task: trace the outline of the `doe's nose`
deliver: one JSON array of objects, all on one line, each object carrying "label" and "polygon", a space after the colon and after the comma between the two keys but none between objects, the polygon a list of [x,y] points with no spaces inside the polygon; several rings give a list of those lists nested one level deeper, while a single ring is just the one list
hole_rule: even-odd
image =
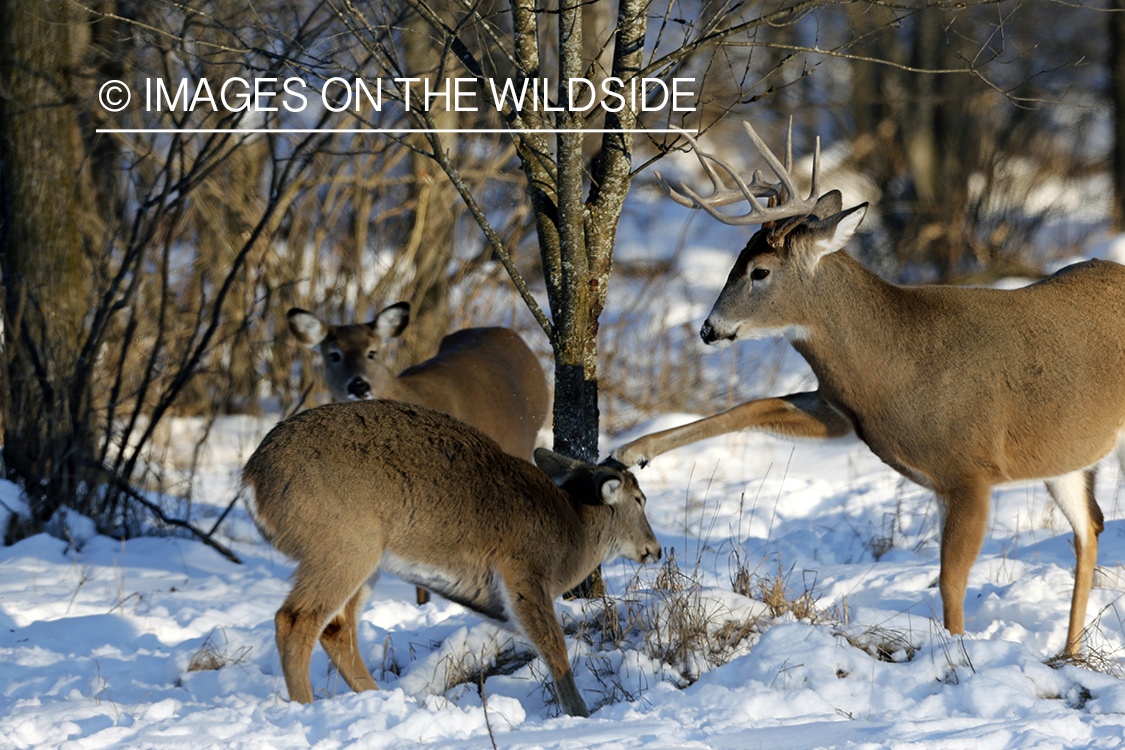
[{"label": "doe's nose", "polygon": [[352,379],[348,384],[347,391],[350,396],[358,400],[368,399],[371,395],[371,388],[369,383],[364,379],[357,376]]}]

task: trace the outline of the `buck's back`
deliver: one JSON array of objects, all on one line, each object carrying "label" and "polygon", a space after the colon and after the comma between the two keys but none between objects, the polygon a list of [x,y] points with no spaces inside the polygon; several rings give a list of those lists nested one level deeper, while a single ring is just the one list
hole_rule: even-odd
[{"label": "buck's back", "polygon": [[[894,316],[905,332],[893,357],[879,359],[872,354],[867,360],[885,365],[861,384],[866,399],[892,408],[857,407],[857,430],[879,456],[893,465],[903,464],[927,473],[939,472],[949,461],[941,446],[958,445],[957,456],[989,456],[995,481],[1052,476],[1093,462],[1113,448],[1112,439],[1125,423],[1125,266],[1098,260],[1073,265],[1038,283],[1016,290],[969,289],[952,287],[893,287],[901,311]],[[832,382],[821,384],[832,396]]]}]

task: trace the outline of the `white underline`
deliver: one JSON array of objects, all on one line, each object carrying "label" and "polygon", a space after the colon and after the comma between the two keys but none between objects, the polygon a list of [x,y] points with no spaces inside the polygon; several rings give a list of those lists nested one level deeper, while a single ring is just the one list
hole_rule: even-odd
[{"label": "white underline", "polygon": [[315,133],[338,134],[415,134],[419,133],[454,134],[503,134],[510,133],[533,134],[588,133],[593,134],[616,133],[660,133],[664,134],[684,132],[698,133],[697,129],[644,128],[638,129],[595,129],[573,128],[537,129],[530,128],[464,129],[360,128],[348,129],[288,129],[210,128],[96,128],[96,133],[212,134],[311,134]]}]

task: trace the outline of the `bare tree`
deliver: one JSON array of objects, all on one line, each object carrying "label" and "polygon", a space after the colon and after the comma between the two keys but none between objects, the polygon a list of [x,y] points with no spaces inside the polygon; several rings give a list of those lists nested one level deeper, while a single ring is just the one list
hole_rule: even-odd
[{"label": "bare tree", "polygon": [[[17,30],[3,45],[6,98],[0,120],[3,147],[5,370],[11,389],[6,405],[4,443],[9,475],[22,481],[32,511],[25,524],[9,525],[8,539],[39,530],[60,508],[69,507],[92,516],[105,533],[129,534],[140,516],[152,513],[163,522],[184,525],[129,485],[162,418],[176,408],[198,375],[235,357],[230,347],[258,308],[252,293],[243,293],[235,309],[229,304],[249,272],[247,261],[263,251],[263,238],[275,231],[281,211],[305,185],[309,166],[328,136],[311,136],[274,151],[262,167],[262,139],[230,135],[97,135],[83,126],[86,113],[105,115],[92,98],[107,75],[139,80],[148,65],[190,78],[203,50],[235,46],[247,51],[259,46],[242,39],[214,42],[185,30],[193,14],[163,8],[144,18],[119,16],[112,2],[70,16],[69,4],[44,3],[3,5],[7,28]],[[201,121],[184,114],[136,109],[109,123],[156,127],[188,127]],[[217,182],[239,185],[253,197],[216,204]],[[214,23],[249,34],[251,30],[236,15],[214,16]],[[107,18],[124,23],[129,34],[104,34]],[[219,124],[238,124],[241,112],[214,112]],[[214,258],[202,237],[223,243],[225,255]],[[260,191],[258,177],[267,169],[269,184]],[[144,44],[124,44],[136,33]],[[193,221],[193,213],[220,222]]]},{"label": "bare tree", "polygon": [[[539,305],[475,195],[465,189],[456,157],[444,148],[438,134],[428,134],[429,152],[461,195],[551,343],[555,361],[555,446],[562,452],[588,460],[597,456],[598,400],[597,331],[612,268],[612,252],[623,204],[637,170],[635,129],[686,122],[671,106],[645,108],[653,97],[631,95],[643,79],[658,79],[665,84],[698,66],[700,83],[709,73],[702,53],[738,36],[794,20],[820,2],[780,3],[757,16],[723,7],[711,19],[685,25],[667,5],[653,43],[646,43],[652,6],[638,0],[620,0],[612,27],[600,30],[596,22],[604,8],[593,14],[585,3],[564,1],[548,10],[524,0],[515,0],[504,13],[492,6],[412,0],[411,7],[428,25],[436,46],[444,52],[440,67],[477,80],[484,95],[496,81],[512,80],[519,91],[534,84],[549,101],[536,108],[518,107],[506,100],[499,113],[509,130],[531,203],[550,316]],[[412,78],[384,30],[393,13],[387,5],[361,9],[347,1],[330,3],[365,45],[385,78]],[[584,99],[569,102],[568,82],[580,79],[610,82],[601,90],[620,96],[627,106],[598,108]],[[418,127],[433,129],[433,116],[423,109],[409,112]],[[650,144],[660,154],[671,146],[663,138]]]},{"label": "bare tree", "polygon": [[74,166],[83,164],[78,121],[67,74],[72,54],[68,3],[45,0],[25,4],[5,3],[0,7],[0,26],[6,29],[0,44],[0,120],[0,189],[3,197],[0,222],[3,243],[5,396],[3,417],[5,460],[10,470],[29,478],[54,477],[42,490],[43,504],[36,510],[33,525],[45,521],[64,500],[77,492],[82,478],[81,463],[90,454],[92,437],[81,416],[90,395],[86,385],[76,383],[67,375],[86,366],[79,342],[90,292],[89,254],[93,249],[89,173]]},{"label": "bare tree", "polygon": [[1112,0],[1111,7],[1114,12],[1109,15],[1109,76],[1110,98],[1113,108],[1113,139],[1112,162],[1114,193],[1112,218],[1115,230],[1120,231],[1125,230],[1125,0]]}]

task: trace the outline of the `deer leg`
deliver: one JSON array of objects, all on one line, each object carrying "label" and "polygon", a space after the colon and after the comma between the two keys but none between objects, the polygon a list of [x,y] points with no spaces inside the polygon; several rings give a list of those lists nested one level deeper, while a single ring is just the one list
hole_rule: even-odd
[{"label": "deer leg", "polygon": [[363,661],[358,642],[358,618],[369,592],[368,586],[364,585],[348,600],[343,609],[325,628],[320,637],[320,643],[344,680],[353,691],[378,690],[377,685]]},{"label": "deer leg", "polygon": [[416,603],[420,606],[428,603],[431,599],[430,592],[421,587],[416,587]]},{"label": "deer leg", "polygon": [[[298,568],[295,574],[296,581],[293,589],[275,616],[276,640],[290,700],[302,703],[311,703],[314,697],[309,673],[312,650],[328,624],[347,608],[371,572],[360,557],[331,560],[331,564],[324,564],[313,567],[303,563]],[[346,637],[355,638],[354,625],[350,628],[344,627],[336,631]],[[381,549],[381,545],[373,545],[373,549]]]},{"label": "deer leg", "polygon": [[1069,656],[1077,656],[1081,653],[1082,638],[1085,627],[1085,617],[1097,558],[1098,536],[1104,528],[1104,518],[1094,496],[1095,468],[1091,468],[1046,481],[1048,490],[1074,529],[1074,544],[1077,558],[1066,645],[1063,652]]},{"label": "deer leg", "polygon": [[564,634],[555,614],[552,599],[547,593],[542,582],[526,581],[509,586],[509,602],[511,610],[522,632],[532,643],[550,670],[557,697],[563,710],[569,715],[585,717],[590,714],[577,688],[567,655]]},{"label": "deer leg", "polygon": [[722,413],[685,425],[645,436],[614,450],[612,457],[627,466],[643,466],[655,457],[676,448],[719,435],[750,429],[790,438],[826,438],[841,437],[851,432],[851,424],[815,392],[805,392],[774,398],[759,399],[742,404]]},{"label": "deer leg", "polygon": [[310,703],[314,700],[309,671],[312,651],[318,634],[322,629],[324,622],[327,618],[324,612],[302,606],[293,600],[292,593],[275,616],[276,640],[286,684],[290,700],[302,703]]},{"label": "deer leg", "polygon": [[991,485],[981,482],[967,484],[950,491],[940,493],[945,503],[945,517],[942,530],[939,587],[942,601],[945,628],[952,634],[964,634],[964,599],[970,570],[981,550],[987,526]]}]

